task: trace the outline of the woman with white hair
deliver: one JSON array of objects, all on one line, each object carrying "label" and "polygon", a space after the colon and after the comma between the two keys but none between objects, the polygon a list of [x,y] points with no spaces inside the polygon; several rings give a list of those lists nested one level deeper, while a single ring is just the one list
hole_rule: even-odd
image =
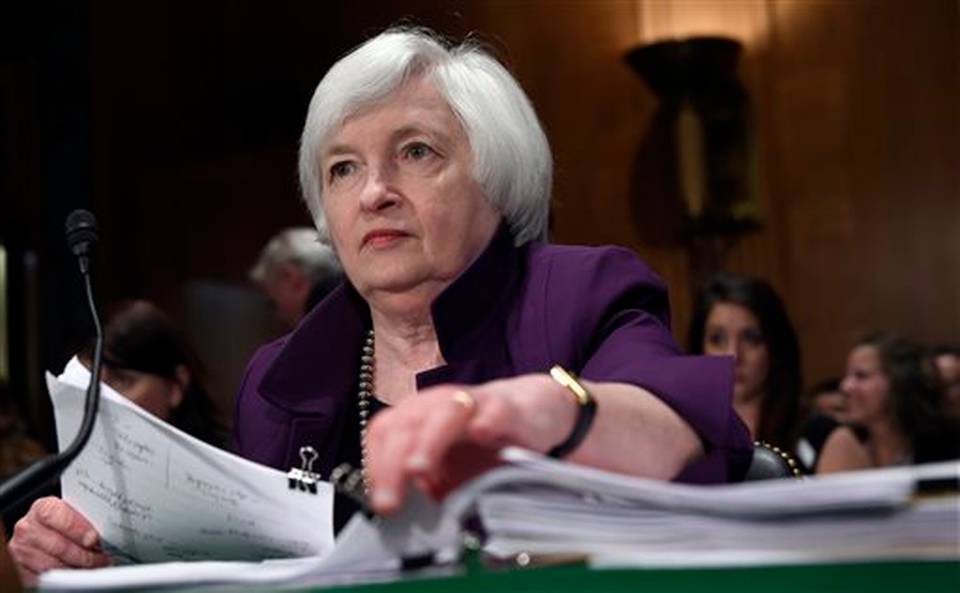
[{"label": "woman with white hair", "polygon": [[[304,197],[322,237],[336,250],[349,282],[323,302],[293,335],[263,347],[250,363],[236,406],[237,447],[244,456],[282,469],[297,464],[300,446],[318,450],[320,471],[325,475],[343,461],[364,469],[374,507],[382,513],[398,509],[410,482],[437,494],[492,463],[496,449],[510,443],[614,471],[658,478],[721,482],[736,474],[751,449],[745,432],[730,408],[731,366],[728,360],[683,357],[669,334],[667,297],[661,281],[633,254],[623,249],[550,246],[539,242],[546,234],[552,174],[550,149],[530,102],[509,72],[472,43],[451,47],[424,31],[390,30],[365,43],[331,67],[312,97],[301,142],[300,174]],[[582,387],[590,398],[576,399]]]},{"label": "woman with white hair", "polygon": [[[684,357],[670,335],[668,302],[664,285],[632,252],[618,248],[563,247],[545,244],[553,165],[547,141],[527,97],[503,66],[473,44],[451,47],[423,30],[390,30],[365,43],[335,64],[321,81],[311,101],[301,144],[300,175],[304,196],[321,236],[336,250],[347,278],[290,334],[259,349],[249,365],[236,403],[235,432],[238,453],[281,470],[300,465],[299,449],[310,446],[320,454],[314,467],[325,477],[342,462],[363,469],[373,507],[383,514],[399,509],[410,484],[437,495],[493,464],[497,449],[513,444],[575,462],[634,475],[699,482],[725,481],[741,476],[752,452],[747,432],[731,408],[732,363],[721,357]],[[350,509],[337,509],[338,524]]]}]

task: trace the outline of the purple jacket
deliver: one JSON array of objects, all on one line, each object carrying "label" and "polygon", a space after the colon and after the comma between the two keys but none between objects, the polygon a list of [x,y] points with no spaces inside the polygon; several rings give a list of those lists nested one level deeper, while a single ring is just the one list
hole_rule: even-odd
[{"label": "purple jacket", "polygon": [[[432,311],[441,351],[447,365],[419,373],[416,378],[418,389],[449,382],[473,384],[526,373],[544,372],[556,362],[589,380],[624,382],[641,386],[658,396],[687,421],[701,438],[707,454],[686,468],[678,479],[690,482],[709,483],[741,478],[753,452],[748,432],[731,407],[732,363],[729,357],[694,357],[681,354],[669,329],[669,307],[664,283],[629,250],[613,247],[595,248],[534,244],[517,248],[503,227],[480,257],[434,301]],[[249,363],[236,403],[235,438],[239,455],[282,470],[299,465],[298,449],[310,444],[321,454],[315,469],[325,476],[332,470],[345,422],[357,422],[343,413],[349,398],[356,398],[360,352],[366,328],[370,327],[369,307],[348,283],[328,295],[290,334],[260,348]]]}]

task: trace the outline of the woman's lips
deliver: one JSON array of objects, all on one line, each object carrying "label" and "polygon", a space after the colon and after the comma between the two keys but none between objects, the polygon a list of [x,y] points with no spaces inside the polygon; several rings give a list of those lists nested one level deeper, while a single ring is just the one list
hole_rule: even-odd
[{"label": "woman's lips", "polygon": [[364,235],[362,242],[362,246],[370,246],[376,248],[381,248],[390,246],[409,235],[408,233],[399,230],[385,229],[380,229],[371,231]]}]

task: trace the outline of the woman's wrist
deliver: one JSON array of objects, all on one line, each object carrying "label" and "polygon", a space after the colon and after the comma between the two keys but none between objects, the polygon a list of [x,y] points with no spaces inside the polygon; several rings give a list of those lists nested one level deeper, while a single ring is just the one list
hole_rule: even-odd
[{"label": "woman's wrist", "polygon": [[564,458],[577,449],[586,438],[595,418],[597,409],[596,401],[586,385],[560,365],[554,365],[550,371],[550,375],[556,384],[563,389],[565,397],[572,400],[576,408],[576,415],[571,429],[564,439],[547,451],[548,456],[556,458]]}]

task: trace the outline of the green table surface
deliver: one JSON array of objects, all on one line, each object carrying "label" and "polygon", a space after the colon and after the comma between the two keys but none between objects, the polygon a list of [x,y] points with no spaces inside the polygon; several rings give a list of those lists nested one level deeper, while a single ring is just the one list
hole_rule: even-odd
[{"label": "green table surface", "polygon": [[262,593],[276,591],[322,591],[377,593],[431,593],[452,592],[459,593],[482,592],[502,593],[523,592],[561,593],[620,592],[637,591],[645,593],[708,593],[735,592],[781,593],[820,592],[917,593],[960,592],[960,562],[931,561],[927,562],[882,562],[855,564],[823,564],[819,565],[678,569],[591,569],[581,565],[492,571],[473,568],[458,576],[423,578],[407,578],[396,582],[344,587],[310,588],[257,588],[227,587],[190,589],[191,593],[210,592]]}]

